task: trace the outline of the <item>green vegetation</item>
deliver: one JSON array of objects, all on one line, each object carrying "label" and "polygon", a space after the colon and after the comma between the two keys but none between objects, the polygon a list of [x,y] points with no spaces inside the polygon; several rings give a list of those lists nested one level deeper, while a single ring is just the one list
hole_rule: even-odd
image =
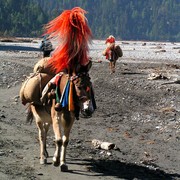
[{"label": "green vegetation", "polygon": [[42,33],[42,25],[47,22],[47,16],[37,3],[33,3],[33,1],[31,0],[0,0],[0,36],[24,36],[28,37],[32,36],[36,36]]},{"label": "green vegetation", "polygon": [[78,5],[88,11],[87,17],[95,39],[103,39],[112,34],[118,39],[131,40],[142,40],[165,41],[180,41],[180,1],[178,0],[72,0],[8,0],[0,0],[0,35],[23,36],[40,36],[42,33],[42,29],[43,25],[61,13],[65,9],[70,9]]}]

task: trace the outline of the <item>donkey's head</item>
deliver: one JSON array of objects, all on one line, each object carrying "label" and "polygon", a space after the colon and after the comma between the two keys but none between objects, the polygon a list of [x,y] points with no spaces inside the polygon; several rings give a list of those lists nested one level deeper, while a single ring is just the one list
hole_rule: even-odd
[{"label": "donkey's head", "polygon": [[81,113],[84,117],[91,117],[91,116],[96,108],[96,106],[93,89],[91,79],[89,76],[89,73],[88,73],[92,65],[92,64],[91,60],[86,66],[78,66],[76,69],[76,75],[73,81],[75,86],[75,89],[78,100]]}]

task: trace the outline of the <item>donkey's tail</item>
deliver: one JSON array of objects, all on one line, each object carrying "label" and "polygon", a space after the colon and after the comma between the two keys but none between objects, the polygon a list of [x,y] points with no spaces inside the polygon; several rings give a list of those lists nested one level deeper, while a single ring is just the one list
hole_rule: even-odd
[{"label": "donkey's tail", "polygon": [[29,105],[27,109],[27,111],[26,122],[31,124],[33,120],[33,115],[31,107],[31,105]]}]

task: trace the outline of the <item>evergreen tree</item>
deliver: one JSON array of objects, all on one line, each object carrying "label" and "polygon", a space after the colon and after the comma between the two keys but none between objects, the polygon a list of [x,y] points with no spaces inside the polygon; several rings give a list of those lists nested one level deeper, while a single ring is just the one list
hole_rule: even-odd
[{"label": "evergreen tree", "polygon": [[72,8],[78,5],[88,11],[87,18],[95,39],[104,39],[112,33],[117,39],[136,40],[175,41],[180,41],[180,10],[180,1],[178,0],[114,0],[45,0],[0,0],[0,35],[25,36],[41,36],[43,25],[60,14],[63,10]]}]

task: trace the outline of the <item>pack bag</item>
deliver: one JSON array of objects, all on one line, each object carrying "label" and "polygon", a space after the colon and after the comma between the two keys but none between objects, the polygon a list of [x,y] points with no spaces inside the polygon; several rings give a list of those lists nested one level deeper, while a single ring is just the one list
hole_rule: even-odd
[{"label": "pack bag", "polygon": [[122,57],[123,55],[122,49],[121,49],[119,45],[116,45],[114,51],[118,57]]},{"label": "pack bag", "polygon": [[55,76],[43,73],[35,73],[31,75],[23,82],[23,83],[20,90],[19,95],[20,95],[20,99],[23,105],[26,105],[28,103],[33,103],[39,105],[43,104],[42,103],[40,100],[42,91],[46,84]]},{"label": "pack bag", "polygon": [[111,60],[118,60],[118,58],[123,56],[123,54],[122,50],[118,44],[117,46],[113,47],[115,48],[110,51],[112,51],[111,54]]},{"label": "pack bag", "polygon": [[39,73],[37,72],[41,73],[45,73],[50,75],[54,75],[55,77],[56,74],[49,65],[48,62],[50,58],[51,57],[46,57],[41,59],[34,65],[33,73],[34,72],[35,73]]}]

